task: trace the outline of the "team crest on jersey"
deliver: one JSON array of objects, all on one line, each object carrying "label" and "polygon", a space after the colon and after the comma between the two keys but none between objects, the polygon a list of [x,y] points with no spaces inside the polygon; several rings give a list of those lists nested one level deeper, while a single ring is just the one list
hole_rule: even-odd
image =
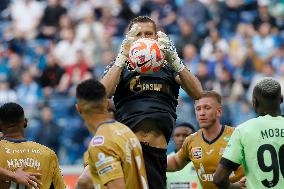
[{"label": "team crest on jersey", "polygon": [[103,144],[104,144],[104,136],[96,136],[92,139],[91,144],[93,146],[99,146]]},{"label": "team crest on jersey", "polygon": [[201,159],[202,157],[202,148],[200,147],[195,147],[191,149],[191,151],[193,159]]}]

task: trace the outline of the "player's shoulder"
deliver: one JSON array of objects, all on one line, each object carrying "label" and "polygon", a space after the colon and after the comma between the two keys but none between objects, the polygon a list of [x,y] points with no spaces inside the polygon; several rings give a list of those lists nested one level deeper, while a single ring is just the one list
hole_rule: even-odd
[{"label": "player's shoulder", "polygon": [[54,155],[55,155],[55,152],[50,148],[42,144],[40,144],[36,142],[32,141],[27,141],[30,143],[30,147],[34,147],[42,152],[41,153],[41,154]]},{"label": "player's shoulder", "polygon": [[202,130],[201,129],[191,134],[187,137],[186,136],[185,142],[187,142],[189,144],[193,142],[198,139],[199,139],[199,138],[202,134]]},{"label": "player's shoulder", "polygon": [[245,130],[249,130],[253,128],[257,128],[259,127],[259,123],[262,123],[263,122],[263,118],[259,117],[255,117],[257,118],[252,118],[240,124],[236,127],[236,130],[241,131]]},{"label": "player's shoulder", "polygon": [[94,147],[105,146],[105,139],[107,139],[107,137],[103,135],[99,134],[96,134],[91,140],[89,144],[89,147]]},{"label": "player's shoulder", "polygon": [[107,123],[107,125],[102,126],[96,133],[96,135],[106,136],[106,137],[111,139],[112,137],[116,138],[126,134],[127,135],[134,135],[134,134],[130,128],[123,124],[115,120],[112,122]]},{"label": "player's shoulder", "polygon": [[44,152],[50,152],[54,150],[52,150],[48,147],[39,143],[35,142],[36,141],[26,140],[26,139],[21,141],[17,140],[4,139],[4,138],[0,140],[0,143],[9,143],[13,145],[19,145],[19,146],[31,149],[34,151],[39,151],[43,153]]},{"label": "player's shoulder", "polygon": [[233,132],[235,129],[236,128],[228,125],[224,125],[224,134],[230,133],[234,133]]}]

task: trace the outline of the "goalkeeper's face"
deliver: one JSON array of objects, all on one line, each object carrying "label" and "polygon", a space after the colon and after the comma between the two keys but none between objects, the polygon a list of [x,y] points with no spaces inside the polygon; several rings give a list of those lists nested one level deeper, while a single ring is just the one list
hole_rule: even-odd
[{"label": "goalkeeper's face", "polygon": [[157,39],[157,34],[156,29],[153,23],[149,22],[139,22],[135,24],[139,25],[138,26],[139,30],[136,36],[135,35],[135,40],[139,39],[140,38],[146,38]]}]

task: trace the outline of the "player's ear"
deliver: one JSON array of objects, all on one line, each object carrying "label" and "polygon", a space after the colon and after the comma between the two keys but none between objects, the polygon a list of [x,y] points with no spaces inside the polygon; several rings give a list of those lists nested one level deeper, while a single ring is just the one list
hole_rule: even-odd
[{"label": "player's ear", "polygon": [[256,98],[253,98],[252,103],[253,107],[256,108],[258,107],[258,102]]},{"label": "player's ear", "polygon": [[110,111],[110,99],[107,99],[106,102],[106,107],[107,111]]},{"label": "player's ear", "polygon": [[219,117],[221,117],[222,113],[222,106],[221,105],[217,107],[217,112]]},{"label": "player's ear", "polygon": [[24,128],[26,128],[28,123],[28,121],[25,117],[24,122]]},{"label": "player's ear", "polygon": [[78,104],[75,104],[76,109],[80,115],[82,113],[80,108]]}]

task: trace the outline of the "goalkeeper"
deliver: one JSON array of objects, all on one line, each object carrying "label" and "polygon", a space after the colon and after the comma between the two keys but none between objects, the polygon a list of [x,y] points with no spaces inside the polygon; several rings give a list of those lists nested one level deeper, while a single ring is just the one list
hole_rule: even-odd
[{"label": "goalkeeper", "polygon": [[[187,94],[195,100],[200,98],[202,90],[200,83],[196,77],[185,67],[182,61],[178,56],[173,44],[167,35],[157,30],[156,24],[151,18],[144,16],[140,16],[133,19],[128,26],[129,31],[121,45],[120,50],[113,64],[109,65],[106,69],[105,74],[101,81],[105,86],[108,97],[113,97],[114,103],[116,110],[115,114],[118,121],[130,127],[141,142],[150,189],[162,189],[166,187],[166,149],[177,117],[176,108],[180,85],[187,93]],[[157,40],[160,48],[163,52],[165,56],[165,65],[156,74],[140,74],[134,71],[129,70],[128,54],[131,44],[136,40],[143,37]]]}]

